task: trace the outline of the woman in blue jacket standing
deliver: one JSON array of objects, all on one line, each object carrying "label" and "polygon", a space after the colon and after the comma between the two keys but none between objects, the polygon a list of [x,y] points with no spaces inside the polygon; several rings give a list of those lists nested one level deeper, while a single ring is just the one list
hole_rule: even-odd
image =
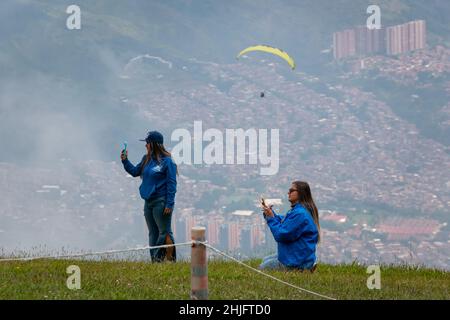
[{"label": "woman in blue jacket standing", "polygon": [[278,254],[264,258],[263,263],[258,267],[261,269],[297,269],[314,271],[316,266],[316,247],[320,240],[320,228],[318,211],[311,194],[310,188],[307,182],[300,181],[294,181],[291,186],[288,192],[288,198],[291,204],[291,209],[283,216],[275,213],[271,206],[267,206],[264,202],[262,205],[265,218],[277,244],[278,250]]},{"label": "woman in blue jacket standing", "polygon": [[[136,177],[138,176],[143,180],[139,188],[140,195],[145,201],[144,210],[144,214],[149,233],[149,246],[155,246],[169,244],[174,244],[175,242],[171,227],[171,223],[176,191],[176,183],[177,167],[170,154],[164,147],[162,134],[156,131],[150,131],[145,139],[140,141],[146,141],[147,153],[143,157],[140,163],[135,166],[127,159],[128,153],[125,149],[121,154],[121,158],[124,168],[131,176]],[[170,247],[166,249],[150,249],[150,255],[153,262],[161,262],[165,259],[172,261],[176,261],[176,252],[175,247]]]}]

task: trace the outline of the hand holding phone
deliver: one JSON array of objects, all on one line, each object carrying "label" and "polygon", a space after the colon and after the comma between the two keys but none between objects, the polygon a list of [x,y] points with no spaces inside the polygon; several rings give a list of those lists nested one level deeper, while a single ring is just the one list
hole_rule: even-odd
[{"label": "hand holding phone", "polygon": [[265,203],[265,199],[261,196],[261,202],[263,209],[263,213],[264,217],[270,216],[268,217],[273,217],[274,214],[273,213],[272,209],[273,205],[269,205],[269,206]]},{"label": "hand holding phone", "polygon": [[127,157],[127,143],[125,140],[124,144],[124,148],[121,153],[121,160],[125,160]]}]

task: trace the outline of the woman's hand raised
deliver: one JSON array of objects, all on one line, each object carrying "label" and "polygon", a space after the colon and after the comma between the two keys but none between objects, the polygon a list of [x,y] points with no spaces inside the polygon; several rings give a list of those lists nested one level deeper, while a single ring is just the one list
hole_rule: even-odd
[{"label": "woman's hand raised", "polygon": [[126,150],[122,150],[122,151],[120,156],[122,161],[126,159],[127,159],[128,153],[128,151]]},{"label": "woman's hand raised", "polygon": [[262,203],[262,207],[264,214],[265,217],[274,217],[274,214],[272,209],[273,205],[268,206],[263,204]]}]

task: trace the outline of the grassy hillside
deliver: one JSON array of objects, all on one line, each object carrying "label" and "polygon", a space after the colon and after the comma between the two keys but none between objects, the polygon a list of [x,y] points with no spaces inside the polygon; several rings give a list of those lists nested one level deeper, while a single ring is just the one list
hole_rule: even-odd
[{"label": "grassy hillside", "polygon": [[[190,264],[186,262],[171,264],[151,264],[143,262],[104,262],[57,260],[39,260],[28,262],[0,262],[0,299],[189,299],[190,287]],[[339,299],[450,299],[450,273],[435,270],[386,266],[381,268],[381,290],[369,290],[366,285],[368,275],[365,267],[353,265],[320,265],[315,274],[294,272],[269,272],[273,276],[300,287]],[[208,265],[210,299],[320,299],[258,274],[233,262],[213,261]],[[73,291],[66,288],[67,277],[66,268],[74,264],[81,268],[81,289]],[[255,267],[260,263],[259,259],[246,262]]]}]

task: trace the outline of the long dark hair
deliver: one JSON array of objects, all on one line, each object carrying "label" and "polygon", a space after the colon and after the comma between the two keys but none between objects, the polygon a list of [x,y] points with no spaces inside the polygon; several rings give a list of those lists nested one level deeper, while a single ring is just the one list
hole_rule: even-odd
[{"label": "long dark hair", "polygon": [[[148,152],[144,161],[144,162],[141,167],[139,175],[142,179],[142,174],[145,167],[151,159],[152,156],[158,163],[160,162],[162,157],[171,157],[171,153],[165,149],[164,145],[163,144],[152,141],[150,142],[149,142],[151,149],[150,147],[150,152]],[[176,170],[178,176],[178,166]]]},{"label": "long dark hair", "polygon": [[320,242],[320,232],[319,213],[312,196],[310,188],[308,183],[303,181],[294,181],[293,183],[298,191],[299,203],[305,207],[310,213],[318,229],[318,242]]}]

